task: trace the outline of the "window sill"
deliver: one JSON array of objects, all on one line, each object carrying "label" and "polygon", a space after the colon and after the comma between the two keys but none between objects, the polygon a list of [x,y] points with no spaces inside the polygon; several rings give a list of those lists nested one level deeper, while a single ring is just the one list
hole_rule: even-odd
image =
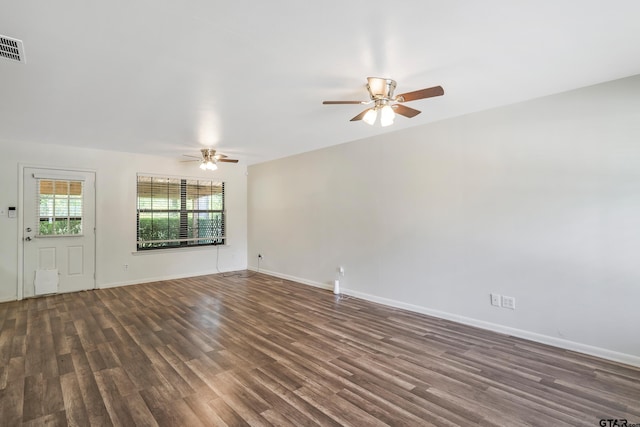
[{"label": "window sill", "polygon": [[217,248],[227,248],[231,246],[227,244],[222,245],[217,245],[185,247],[164,249],[155,249],[149,250],[135,251],[131,252],[132,255],[137,256],[141,256],[157,254],[172,253],[178,253],[196,251],[200,251],[213,250]]}]

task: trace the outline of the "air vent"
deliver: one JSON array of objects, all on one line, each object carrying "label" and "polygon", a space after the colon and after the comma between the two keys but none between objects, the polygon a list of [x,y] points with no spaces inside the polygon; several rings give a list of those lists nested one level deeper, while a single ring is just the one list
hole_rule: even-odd
[{"label": "air vent", "polygon": [[0,58],[4,58],[10,60],[25,63],[24,51],[23,44],[21,40],[14,39],[0,34]]}]

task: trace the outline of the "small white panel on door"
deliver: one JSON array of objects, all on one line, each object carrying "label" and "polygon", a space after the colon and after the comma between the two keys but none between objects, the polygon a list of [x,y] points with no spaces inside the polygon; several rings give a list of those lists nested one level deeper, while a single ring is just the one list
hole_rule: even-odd
[{"label": "small white panel on door", "polygon": [[56,259],[56,247],[43,247],[38,249],[38,269],[43,270],[49,270],[57,268]]},{"label": "small white panel on door", "polygon": [[68,275],[76,275],[83,274],[83,267],[84,263],[83,256],[83,246],[69,246],[67,254],[68,256]]}]

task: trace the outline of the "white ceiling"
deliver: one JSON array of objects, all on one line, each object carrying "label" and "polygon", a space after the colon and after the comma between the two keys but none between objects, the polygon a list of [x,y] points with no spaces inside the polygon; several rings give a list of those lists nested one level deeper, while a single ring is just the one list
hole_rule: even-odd
[{"label": "white ceiling", "polygon": [[[137,152],[150,152],[179,159],[182,154],[196,154],[200,147],[212,147],[250,164],[559,92],[640,73],[640,0],[489,0],[341,1],[257,0],[216,1],[120,0],[98,2],[77,0],[39,1],[5,1],[0,10],[0,34],[23,40],[27,64],[0,59],[0,144],[29,141]],[[358,105],[321,105],[322,100],[367,100],[365,85],[367,76],[391,77],[399,82],[396,94],[442,84],[445,96],[408,103],[423,113],[412,119],[398,117],[394,126],[387,128],[348,121],[364,108]]]}]

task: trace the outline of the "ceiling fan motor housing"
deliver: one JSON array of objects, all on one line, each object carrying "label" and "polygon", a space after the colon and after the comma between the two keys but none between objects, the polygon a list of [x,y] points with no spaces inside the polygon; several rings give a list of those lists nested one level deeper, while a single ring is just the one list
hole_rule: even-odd
[{"label": "ceiling fan motor housing", "polygon": [[204,161],[211,161],[215,162],[216,159],[215,156],[216,151],[214,149],[210,149],[206,148],[205,149],[201,149],[201,151],[203,158]]},{"label": "ceiling fan motor housing", "polygon": [[391,79],[382,78],[376,77],[368,77],[367,79],[368,81],[367,88],[370,94],[371,100],[376,100],[381,99],[389,101],[393,100],[394,92],[396,85],[396,81]]}]

